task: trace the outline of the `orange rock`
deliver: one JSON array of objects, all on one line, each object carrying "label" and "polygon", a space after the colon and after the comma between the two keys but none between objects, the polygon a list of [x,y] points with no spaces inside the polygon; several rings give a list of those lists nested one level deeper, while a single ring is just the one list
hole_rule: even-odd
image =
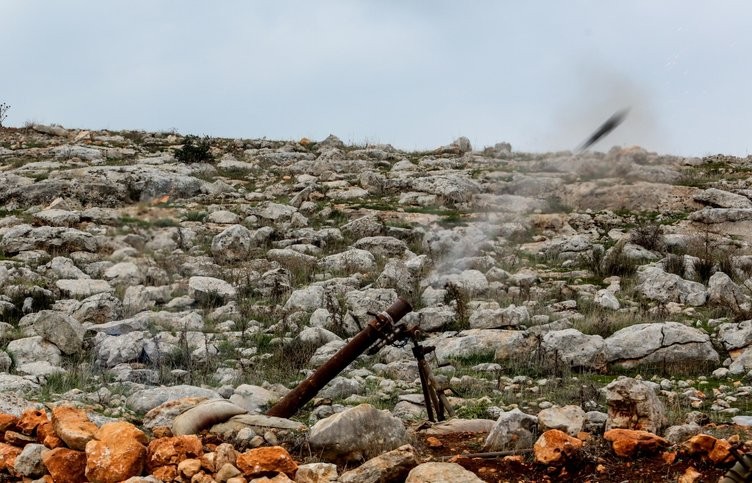
[{"label": "orange rock", "polygon": [[99,428],[94,435],[94,439],[106,442],[115,442],[124,439],[132,439],[143,445],[148,445],[148,439],[145,433],[134,425],[124,421],[116,421],[114,422],[106,423]]},{"label": "orange rock", "polygon": [[193,458],[199,458],[203,454],[203,450],[201,440],[195,435],[186,435],[180,436],[155,439],[148,444],[147,466],[150,470],[154,468],[166,465],[175,465],[184,459]]},{"label": "orange rock", "polygon": [[[294,481],[282,473],[280,473],[275,476],[271,478],[267,477],[262,477],[253,479],[251,483],[289,483]],[[229,483],[229,479],[227,483]]]},{"label": "orange rock", "polygon": [[669,465],[673,464],[675,461],[677,456],[677,452],[675,451],[666,451],[661,454],[661,457],[664,462]]},{"label": "orange rock", "polygon": [[178,474],[176,465],[166,465],[155,468],[151,471],[151,474],[158,479],[162,481],[176,481]]},{"label": "orange rock", "polygon": [[252,449],[237,456],[236,464],[237,468],[241,470],[245,476],[252,477],[257,475],[261,476],[267,473],[277,472],[286,474],[292,478],[297,470],[297,465],[290,455],[283,447],[276,446]]},{"label": "orange rock", "polygon": [[152,434],[154,438],[159,438],[172,437],[173,435],[170,427],[164,426],[157,426],[159,427],[155,427],[152,431]]},{"label": "orange rock", "polygon": [[44,453],[42,456],[43,463],[55,483],[80,483],[86,480],[85,476],[86,458],[85,453],[66,448],[56,448]]},{"label": "orange rock", "polygon": [[186,459],[178,463],[177,468],[179,474],[184,477],[190,478],[199,473],[201,469],[201,461],[198,459]]},{"label": "orange rock", "polygon": [[682,475],[678,478],[677,483],[696,483],[703,475],[694,468],[690,466],[685,471]]},{"label": "orange rock", "polygon": [[69,448],[81,451],[85,449],[87,442],[93,439],[94,434],[98,429],[96,425],[90,421],[84,410],[68,406],[57,406],[52,411],[52,422],[55,433],[62,439]]},{"label": "orange rock", "polygon": [[51,421],[46,421],[38,426],[36,432],[37,442],[51,449],[64,446],[63,442],[54,431]]},{"label": "orange rock", "polygon": [[147,449],[144,445],[147,440],[143,432],[131,424],[123,421],[117,421],[103,425],[95,434],[95,439],[88,442],[86,446],[86,454],[87,460],[85,474],[89,481],[100,483],[115,483],[141,474],[146,460]]},{"label": "orange rock", "polygon": [[0,443],[0,471],[6,471],[13,470],[16,457],[21,453],[22,449],[5,443]]},{"label": "orange rock", "polygon": [[215,461],[214,459],[215,468],[219,469],[227,463],[228,463],[234,466],[236,463],[238,453],[231,444],[227,443],[222,443],[216,447],[215,452]]},{"label": "orange rock", "polygon": [[49,421],[47,414],[43,409],[28,409],[22,413],[16,425],[21,432],[28,435],[32,435],[39,425]]},{"label": "orange rock", "polygon": [[9,430],[4,433],[4,439],[6,443],[19,447],[23,447],[27,444],[36,442],[35,438],[18,432]]},{"label": "orange rock", "polygon": [[18,426],[16,426],[18,419],[17,417],[9,414],[0,413],[0,432],[3,432]]},{"label": "orange rock", "polygon": [[733,456],[730,452],[731,445],[727,440],[719,439],[707,434],[699,434],[692,437],[683,444],[683,448],[686,453],[693,456],[697,456],[716,465],[733,461]]},{"label": "orange rock", "polygon": [[612,442],[612,447],[617,456],[626,458],[631,457],[638,452],[653,454],[670,445],[668,441],[656,435],[646,431],[622,429],[613,429],[608,431],[604,434],[604,438],[608,441]]},{"label": "orange rock", "polygon": [[559,430],[553,429],[544,432],[538,439],[533,447],[535,459],[538,463],[549,465],[559,465],[573,458],[583,446],[583,442],[576,438],[574,438]]},{"label": "orange rock", "polygon": [[433,448],[439,448],[443,446],[443,443],[437,438],[433,436],[428,436],[426,439],[426,443],[428,447]]}]

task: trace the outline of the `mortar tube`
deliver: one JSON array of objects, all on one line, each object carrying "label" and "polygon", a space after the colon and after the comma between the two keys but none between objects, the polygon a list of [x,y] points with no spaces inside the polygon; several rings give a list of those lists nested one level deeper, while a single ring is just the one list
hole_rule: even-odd
[{"label": "mortar tube", "polygon": [[411,306],[406,300],[399,298],[396,302],[372,320],[355,336],[333,356],[310,376],[303,381],[267,411],[268,416],[287,418],[293,415],[316,395],[320,390],[378,340],[384,332],[391,330],[391,325],[396,323],[412,310]]}]

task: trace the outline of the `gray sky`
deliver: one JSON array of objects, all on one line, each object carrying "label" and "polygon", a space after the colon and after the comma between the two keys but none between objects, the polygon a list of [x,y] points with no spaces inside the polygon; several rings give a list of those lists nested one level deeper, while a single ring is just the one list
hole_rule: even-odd
[{"label": "gray sky", "polygon": [[752,2],[683,0],[415,1],[381,0],[298,1],[0,0],[0,101],[12,105],[5,124],[20,126],[30,121],[85,128],[164,130],[229,137],[319,140],[332,133],[349,142],[381,142],[407,149],[434,148],[464,134],[477,148],[508,140],[515,150],[540,151],[574,148],[617,109],[632,107],[626,122],[595,148],[604,151],[614,144],[639,145],[661,152],[690,155],[752,154]]}]

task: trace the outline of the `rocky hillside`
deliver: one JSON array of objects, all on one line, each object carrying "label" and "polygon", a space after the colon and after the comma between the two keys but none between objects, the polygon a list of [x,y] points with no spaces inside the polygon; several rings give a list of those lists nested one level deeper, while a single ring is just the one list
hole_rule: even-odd
[{"label": "rocky hillside", "polygon": [[[284,141],[184,137],[175,133],[89,131],[34,125],[22,129],[0,128],[0,458],[0,471],[8,477],[30,481],[278,481],[477,481],[674,479],[711,481],[728,469],[734,446],[743,453],[752,416],[752,169],[752,157],[681,158],[631,148],[599,153],[517,153],[505,142],[478,152],[465,137],[429,152],[404,152],[387,145],[347,145],[339,139]],[[457,415],[449,423],[427,424],[417,367],[409,347],[386,346],[374,355],[363,355],[291,419],[269,418],[262,413],[332,355],[399,296],[411,302],[414,310],[402,322],[419,326],[427,345],[436,347],[432,368]],[[637,452],[647,459],[638,469],[621,461]],[[491,458],[460,455],[500,451]]]}]

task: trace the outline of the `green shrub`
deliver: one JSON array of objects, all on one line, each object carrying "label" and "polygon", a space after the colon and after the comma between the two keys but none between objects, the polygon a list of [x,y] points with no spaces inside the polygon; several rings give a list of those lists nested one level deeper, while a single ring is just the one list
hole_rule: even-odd
[{"label": "green shrub", "polygon": [[188,164],[199,163],[210,163],[214,162],[214,158],[210,151],[210,140],[207,136],[200,140],[197,136],[190,135],[185,138],[183,146],[175,151],[175,158],[180,162]]}]

